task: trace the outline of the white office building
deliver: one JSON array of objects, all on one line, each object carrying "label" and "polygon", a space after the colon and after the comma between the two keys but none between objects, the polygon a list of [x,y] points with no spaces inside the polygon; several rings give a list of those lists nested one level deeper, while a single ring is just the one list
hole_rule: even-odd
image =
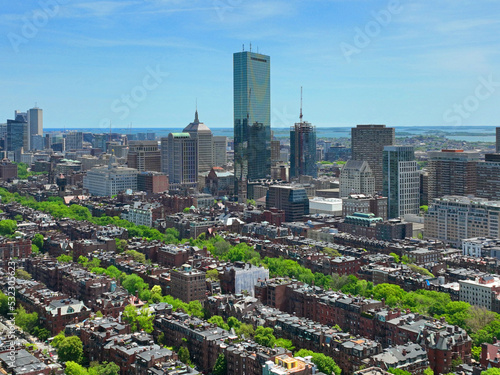
[{"label": "white office building", "polygon": [[492,306],[492,298],[494,294],[500,290],[500,280],[498,277],[488,276],[476,278],[475,280],[460,280],[459,282],[460,286],[459,299],[472,305],[484,307],[491,312]]},{"label": "white office building", "polygon": [[112,196],[125,191],[130,190],[134,191],[137,190],[137,178],[138,172],[136,169],[120,166],[112,161],[115,159],[112,157],[108,166],[96,167],[89,170],[84,178],[84,188],[88,190],[89,194],[97,196]]}]

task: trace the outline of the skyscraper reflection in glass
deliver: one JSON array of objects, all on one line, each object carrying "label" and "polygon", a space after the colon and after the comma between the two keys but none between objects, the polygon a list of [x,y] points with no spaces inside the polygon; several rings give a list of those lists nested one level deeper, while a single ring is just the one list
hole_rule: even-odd
[{"label": "skyscraper reflection in glass", "polygon": [[245,198],[241,191],[246,182],[270,176],[271,164],[271,150],[270,143],[271,139],[270,122],[270,56],[244,51],[233,54],[234,115],[234,139],[235,159],[234,163],[236,186],[239,197]]}]

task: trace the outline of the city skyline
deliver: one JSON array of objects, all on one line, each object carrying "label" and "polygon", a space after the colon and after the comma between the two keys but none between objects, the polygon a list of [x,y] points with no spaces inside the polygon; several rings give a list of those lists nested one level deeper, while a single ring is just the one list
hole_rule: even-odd
[{"label": "city skyline", "polygon": [[[494,125],[499,112],[496,107],[498,62],[497,53],[499,22],[491,18],[500,5],[492,1],[477,3],[458,1],[430,5],[404,2],[316,1],[313,6],[297,1],[242,2],[236,1],[192,2],[188,5],[177,1],[117,2],[67,2],[53,0],[56,7],[48,10],[36,2],[6,3],[0,21],[0,50],[6,58],[1,65],[10,74],[1,81],[10,90],[1,96],[0,123],[12,117],[12,109],[31,108],[36,101],[45,111],[44,128],[109,128],[109,120],[116,128],[137,127],[181,127],[192,112],[198,97],[198,108],[209,128],[232,127],[232,53],[244,47],[273,57],[271,111],[271,128],[287,128],[297,122],[299,115],[299,87],[304,85],[304,113],[316,127],[349,127],[365,123],[383,123],[389,126],[444,126]],[[134,95],[139,101],[122,99]]]}]

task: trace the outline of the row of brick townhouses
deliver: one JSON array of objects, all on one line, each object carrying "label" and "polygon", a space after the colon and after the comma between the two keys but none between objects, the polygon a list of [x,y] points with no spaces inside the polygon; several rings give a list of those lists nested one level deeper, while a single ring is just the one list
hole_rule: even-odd
[{"label": "row of brick townhouses", "polygon": [[68,297],[80,300],[93,312],[100,311],[106,316],[118,317],[127,305],[134,302],[134,296],[129,296],[127,291],[120,286],[118,286],[116,281],[105,275],[97,275],[84,269],[79,265],[72,263],[61,263],[52,258],[27,258],[25,262],[26,271],[31,274],[33,279],[45,284],[49,288],[55,291],[59,291]]},{"label": "row of brick townhouses", "polygon": [[471,358],[472,341],[464,329],[448,324],[443,320],[439,320],[393,309],[386,308],[383,301],[350,296],[339,292],[325,291],[318,287],[313,287],[290,282],[282,279],[263,281],[255,287],[255,295],[264,304],[295,316],[308,319],[330,327],[337,325],[344,331],[354,335],[377,341],[384,347],[396,345],[403,345],[409,342],[418,342],[427,349],[430,365],[436,373],[447,372],[453,359],[460,357],[464,363],[469,363]]}]

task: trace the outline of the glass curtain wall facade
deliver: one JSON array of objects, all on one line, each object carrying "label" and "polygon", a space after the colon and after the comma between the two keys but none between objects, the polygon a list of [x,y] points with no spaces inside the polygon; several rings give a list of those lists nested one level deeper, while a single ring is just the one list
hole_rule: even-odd
[{"label": "glass curtain wall facade", "polygon": [[271,140],[270,117],[270,56],[245,51],[233,54],[233,79],[234,101],[234,154],[235,186],[240,200],[244,198],[239,190],[248,181],[269,177],[271,170],[271,149],[270,144]]},{"label": "glass curtain wall facade", "polygon": [[315,178],[317,177],[316,152],[316,128],[307,122],[296,123],[297,124],[290,128],[290,152],[290,178],[298,177],[301,175],[307,175]]},{"label": "glass curtain wall facade", "polygon": [[419,210],[420,186],[420,180],[417,163],[415,160],[414,148],[410,146],[385,146],[383,153],[383,195],[388,198],[388,218],[390,219],[398,217],[402,217],[407,214],[418,214]]}]

